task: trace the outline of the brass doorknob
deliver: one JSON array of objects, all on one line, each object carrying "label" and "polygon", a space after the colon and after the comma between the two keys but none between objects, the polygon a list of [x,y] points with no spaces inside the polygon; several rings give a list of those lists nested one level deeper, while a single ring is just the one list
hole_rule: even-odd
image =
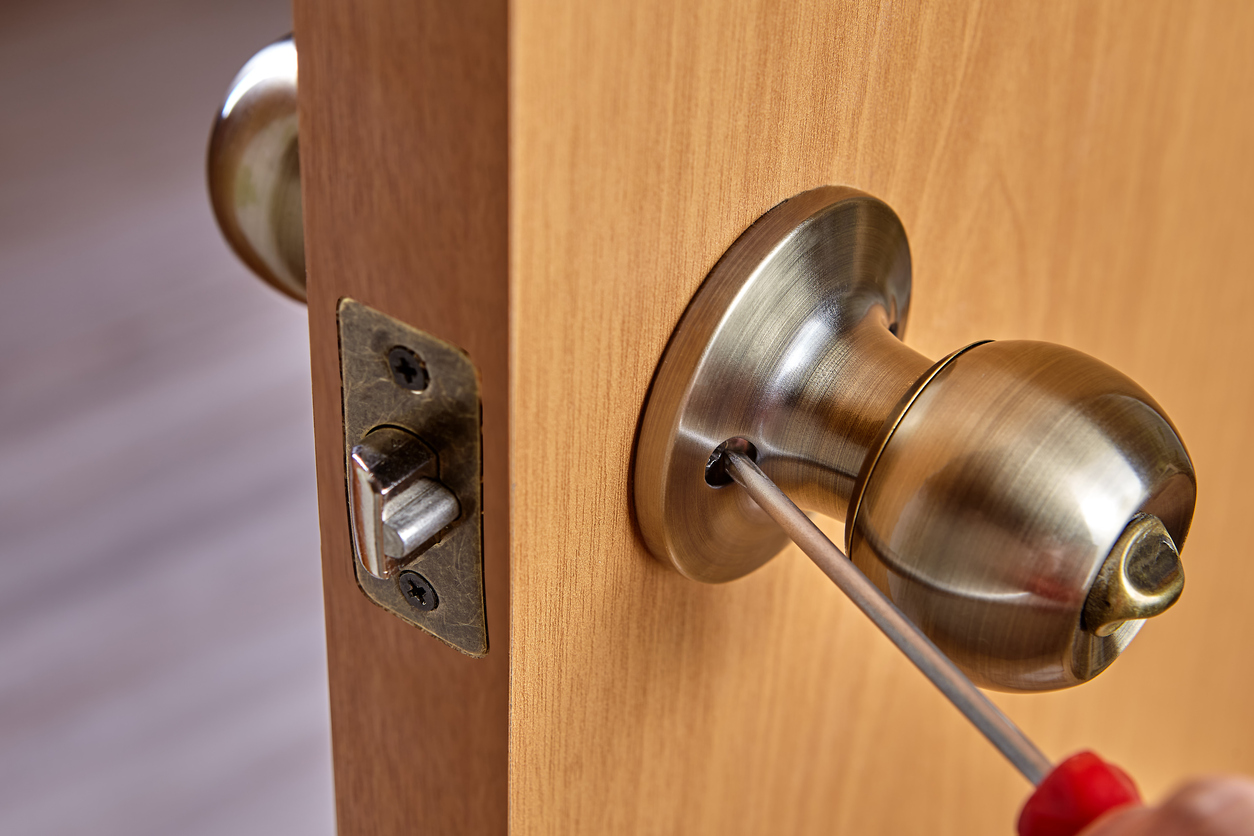
[{"label": "brass doorknob", "polygon": [[297,123],[297,57],[293,39],[288,36],[260,50],[244,65],[232,83],[212,129],[207,160],[209,196],[219,228],[238,257],[266,282],[299,301],[305,301],[305,270]]},{"label": "brass doorknob", "polygon": [[889,206],[852,188],[822,187],[786,200],[752,225],[719,261],[682,318],[658,367],[640,428],[635,469],[635,503],[640,530],[652,553],[692,579],[717,583],[746,575],[773,557],[788,542],[782,530],[722,471],[714,451],[730,439],[744,439],[759,467],[799,506],[846,522],[847,552],[860,569],[978,684],[1005,690],[1046,690],[1078,684],[1097,675],[1123,651],[1145,621],[1175,603],[1184,583],[1179,557],[1192,517],[1197,489],[1192,463],[1172,424],[1151,397],[1130,379],[1090,356],[1061,346],[1031,341],[978,342],[933,363],[901,342],[910,307],[910,255],[904,228]]}]

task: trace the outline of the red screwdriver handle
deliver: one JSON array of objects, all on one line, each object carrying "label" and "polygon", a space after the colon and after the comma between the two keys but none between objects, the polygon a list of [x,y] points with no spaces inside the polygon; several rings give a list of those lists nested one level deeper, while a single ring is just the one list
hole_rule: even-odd
[{"label": "red screwdriver handle", "polygon": [[1124,806],[1141,804],[1141,798],[1134,782],[1122,769],[1104,761],[1091,751],[1083,751],[1062,761],[1041,782],[1022,808],[1018,822],[1018,836],[1076,836],[1106,812]]}]

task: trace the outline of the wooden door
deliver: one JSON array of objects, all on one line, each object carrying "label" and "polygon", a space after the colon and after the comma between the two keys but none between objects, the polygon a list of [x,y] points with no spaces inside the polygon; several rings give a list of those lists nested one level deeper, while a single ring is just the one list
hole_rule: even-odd
[{"label": "wooden door", "polygon": [[[1254,6],[1237,2],[789,2],[705,0],[452,2],[296,0],[311,337],[338,808],[341,833],[1006,833],[1029,788],[803,558],[790,552],[745,579],[715,587],[688,582],[649,557],[633,524],[629,485],[634,433],[652,373],[674,325],[710,267],[746,226],[778,201],[819,184],[849,184],[886,200],[905,221],[916,265],[909,343],[933,358],[978,338],[1031,338],[1067,343],[1115,365],[1151,391],[1178,425],[1199,472],[1200,502],[1184,557],[1189,583],[1179,607],[1146,628],[1124,657],[1093,683],[1063,693],[993,697],[1052,756],[1090,746],[1131,769],[1151,798],[1198,770],[1254,771],[1254,721],[1246,644],[1254,629],[1243,527],[1251,499],[1254,330],[1245,327],[1254,287],[1245,247],[1254,210]],[[348,295],[465,348],[483,376],[485,538],[490,654],[468,659],[373,606],[354,585],[344,486],[334,305]]]}]

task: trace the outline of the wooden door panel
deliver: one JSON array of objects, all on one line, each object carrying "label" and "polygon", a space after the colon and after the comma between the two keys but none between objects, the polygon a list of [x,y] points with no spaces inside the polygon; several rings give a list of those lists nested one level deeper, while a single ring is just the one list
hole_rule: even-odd
[{"label": "wooden door panel", "polygon": [[912,239],[916,291],[907,341],[933,358],[978,338],[1037,338],[1072,344],[1119,367],[1151,389],[1177,422],[1196,459],[1203,492],[1187,559],[1190,586],[1178,610],[1147,628],[1126,657],[1095,682],[1072,692],[996,699],[1054,756],[1091,745],[1130,766],[1152,795],[1194,769],[1254,769],[1254,740],[1242,710],[1252,677],[1219,662],[1238,648],[1209,643],[1216,634],[1249,635],[1254,625],[1227,584],[1249,582],[1249,568],[1223,551],[1237,543],[1251,444],[1232,433],[1254,406],[1249,378],[1221,380],[1217,358],[1249,356],[1254,340],[1213,323],[1217,299],[1249,300],[1249,271],[1239,263],[1241,231],[1253,208],[1243,147],[1251,130],[1249,14],[1233,4],[1136,6],[1115,4],[539,3],[514,6],[511,204],[514,448],[512,821],[518,832],[1005,833],[1029,788],[802,557],[789,553],[748,578],[720,587],[701,587],[672,574],[646,555],[629,513],[630,452],[638,416],[657,360],[684,307],[714,262],[747,225],[782,198],[823,183],[849,184],[883,198],[899,212]]},{"label": "wooden door panel", "polygon": [[[1254,205],[1251,148],[1254,13],[1241,4],[681,2],[591,3],[521,0],[505,5],[299,2],[301,132],[338,797],[342,832],[414,833],[413,810],[425,809],[452,832],[496,832],[508,821],[515,833],[1006,833],[1029,788],[807,562],[792,550],[745,579],[713,588],[684,580],[648,556],[632,521],[629,482],[636,425],[656,363],[679,316],[713,263],[748,224],[780,200],[822,183],[850,184],[890,203],[909,231],[916,273],[908,343],[933,358],[980,337],[1048,339],[1093,353],[1144,384],[1176,422],[1197,464],[1201,497],[1185,557],[1188,585],[1179,607],[1145,630],[1121,660],[1092,684],[1062,693],[994,698],[1053,756],[1090,745],[1131,769],[1151,796],[1196,770],[1254,771],[1254,732],[1245,707],[1254,678],[1239,658],[1254,619],[1241,602],[1254,570],[1239,556],[1254,389],[1243,363],[1254,351],[1254,335],[1240,325],[1254,286],[1241,249]],[[370,605],[353,584],[344,498],[333,305],[346,294],[468,349],[483,373],[489,657],[470,661]]]},{"label": "wooden door panel", "polygon": [[[504,3],[417,3],[365,0],[356,3],[297,2],[295,20],[300,67],[300,140],[307,254],[312,368],[337,807],[340,834],[491,833],[506,829],[509,596],[508,592],[507,201],[506,7]],[[472,660],[383,610],[365,597],[356,584],[346,500],[336,316],[337,301],[346,295],[457,345],[471,356],[480,373],[483,416],[484,538],[489,656]]]}]

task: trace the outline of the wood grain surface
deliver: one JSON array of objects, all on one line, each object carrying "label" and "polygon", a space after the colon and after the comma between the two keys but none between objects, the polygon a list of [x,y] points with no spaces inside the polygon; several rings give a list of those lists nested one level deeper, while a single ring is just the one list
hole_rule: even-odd
[{"label": "wood grain surface", "polygon": [[[300,139],[309,286],[309,312],[337,808],[340,834],[501,833],[506,827],[508,634],[507,170],[506,3],[415,3],[378,0],[350,3],[298,0],[294,11],[300,67]],[[349,296],[467,350],[480,371],[483,401],[485,566],[490,650],[485,660],[465,656],[373,605],[356,586],[347,514],[335,310],[340,297]]]},{"label": "wood grain surface", "polygon": [[1254,331],[1245,325],[1254,287],[1245,245],[1254,208],[1253,6],[1238,3],[942,2],[583,2],[519,0],[512,5],[510,207],[512,470],[511,826],[517,834],[596,833],[1007,833],[1029,788],[805,560],[791,550],[755,575],[721,587],[696,586],[647,556],[632,520],[629,485],[633,435],[654,367],[679,316],[714,261],[747,225],[778,201],[821,183],[850,184],[886,200],[902,216],[913,246],[916,292],[907,341],[933,358],[978,338],[1036,338],[1074,345],[1125,371],[1159,399],[1191,448],[1201,485],[1195,527],[1184,552],[1189,584],[1179,607],[1146,628],[1122,660],[1093,683],[1066,693],[994,698],[1053,756],[1092,746],[1133,771],[1151,798],[1194,771],[1254,770],[1253,673],[1248,658],[1254,610],[1246,605],[1254,574],[1243,533],[1251,491]]},{"label": "wood grain surface", "polygon": [[[342,833],[500,832],[529,833],[1007,833],[1028,787],[806,561],[791,550],[754,575],[718,588],[687,582],[647,556],[631,518],[629,479],[634,432],[654,367],[680,314],[714,261],[747,225],[778,201],[821,183],[847,183],[888,201],[906,222],[917,268],[909,342],[932,357],[979,338],[1047,338],[1086,350],[1139,380],[1175,419],[1196,461],[1202,495],[1185,558],[1189,585],[1178,608],[1148,627],[1109,673],[1073,692],[995,698],[1053,756],[1092,746],[1132,770],[1151,797],[1194,771],[1254,770],[1254,722],[1247,709],[1254,676],[1245,657],[1254,614],[1244,603],[1254,576],[1242,536],[1254,447],[1246,428],[1254,403],[1254,333],[1242,325],[1254,284],[1242,247],[1254,212],[1253,8],[1239,3],[715,2],[514,0],[482,4],[296,2],[315,406],[339,816]],[[489,625],[494,649],[484,663],[466,659],[370,605],[353,584],[345,511],[333,310],[339,296],[347,294],[467,348],[483,372]]]}]

